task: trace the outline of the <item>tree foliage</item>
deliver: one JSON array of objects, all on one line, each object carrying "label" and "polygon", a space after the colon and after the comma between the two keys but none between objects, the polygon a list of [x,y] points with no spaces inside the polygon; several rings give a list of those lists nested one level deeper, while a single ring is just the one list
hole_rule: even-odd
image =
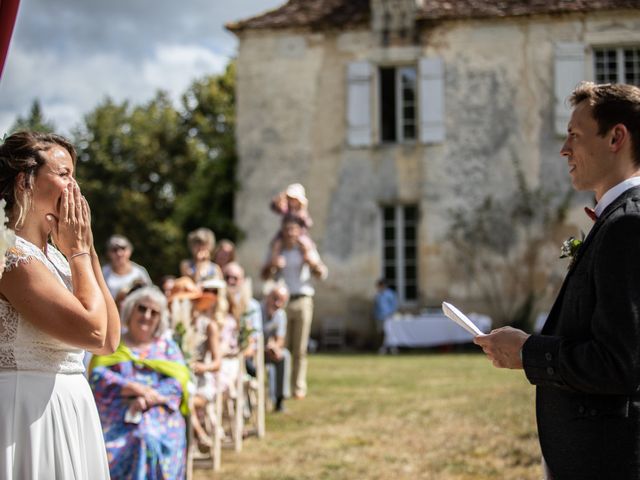
[{"label": "tree foliage", "polygon": [[55,131],[55,124],[45,118],[39,101],[38,99],[34,99],[30,109],[29,114],[25,117],[18,116],[15,122],[10,129],[10,132],[14,132],[26,130],[51,133]]},{"label": "tree foliage", "polygon": [[133,259],[147,268],[154,279],[164,274],[176,273],[180,259],[187,256],[186,233],[197,227],[210,227],[218,237],[236,238],[237,231],[232,221],[234,184],[233,173],[236,161],[234,133],[233,96],[233,65],[224,74],[195,81],[184,95],[182,111],[178,111],[164,92],[158,92],[154,98],[144,105],[132,106],[127,102],[117,103],[107,98],[85,117],[84,125],[74,133],[79,155],[77,173],[82,189],[92,208],[93,226],[97,249],[102,253],[107,238],[114,233],[123,234],[131,240],[135,249]]},{"label": "tree foliage", "polygon": [[231,63],[223,75],[210,77],[194,82],[183,96],[183,106],[185,111],[183,127],[187,134],[187,144],[192,156],[198,160],[190,187],[184,196],[178,200],[176,208],[176,218],[179,223],[189,230],[205,225],[227,238],[237,239],[240,233],[233,223],[233,198],[237,185],[235,174],[237,159],[235,136],[235,64]]}]

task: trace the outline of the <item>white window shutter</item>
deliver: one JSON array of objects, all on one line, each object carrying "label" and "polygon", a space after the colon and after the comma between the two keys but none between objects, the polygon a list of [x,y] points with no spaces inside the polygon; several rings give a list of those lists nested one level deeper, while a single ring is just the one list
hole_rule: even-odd
[{"label": "white window shutter", "polygon": [[347,71],[347,139],[348,145],[356,147],[369,146],[372,144],[371,112],[371,95],[372,67],[370,63],[362,61],[349,63]]},{"label": "white window shutter", "polygon": [[419,111],[420,133],[420,141],[424,143],[440,143],[444,141],[445,137],[444,110],[444,64],[442,58],[421,58],[419,61]]},{"label": "white window shutter", "polygon": [[555,132],[559,135],[565,135],[567,130],[567,126],[571,113],[571,109],[567,102],[567,98],[575,88],[585,77],[585,45],[581,43],[557,43],[555,46],[555,60],[554,83],[555,105]]}]

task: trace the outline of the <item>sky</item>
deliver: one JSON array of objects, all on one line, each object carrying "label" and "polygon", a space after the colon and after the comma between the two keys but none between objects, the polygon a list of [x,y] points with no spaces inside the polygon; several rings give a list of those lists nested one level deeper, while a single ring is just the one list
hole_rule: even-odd
[{"label": "sky", "polygon": [[176,102],[192,81],[203,76],[222,72],[229,60],[235,56],[237,49],[237,38],[223,27],[225,23],[250,17],[284,4],[282,0],[22,0],[0,84],[0,137],[11,127],[18,115],[25,116],[36,98],[40,101],[46,119],[54,122],[58,133],[69,134],[73,127],[82,122],[82,117],[108,96],[119,102],[128,99],[134,104],[140,104],[152,98],[158,89],[166,90]]}]

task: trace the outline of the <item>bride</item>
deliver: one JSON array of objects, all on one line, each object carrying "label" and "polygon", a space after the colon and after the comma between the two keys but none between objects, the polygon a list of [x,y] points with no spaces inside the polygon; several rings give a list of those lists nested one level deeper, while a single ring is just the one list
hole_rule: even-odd
[{"label": "bride", "polygon": [[[97,354],[111,354],[119,344],[120,322],[116,307],[107,289],[93,244],[89,208],[74,178],[76,155],[74,147],[61,136],[32,132],[19,132],[8,137],[0,147],[0,197],[6,201],[5,211],[16,234],[16,245],[7,252],[5,272],[0,280],[0,479],[109,479],[109,473],[103,437],[94,399],[83,373],[83,348]],[[47,242],[51,238],[57,247]]]}]

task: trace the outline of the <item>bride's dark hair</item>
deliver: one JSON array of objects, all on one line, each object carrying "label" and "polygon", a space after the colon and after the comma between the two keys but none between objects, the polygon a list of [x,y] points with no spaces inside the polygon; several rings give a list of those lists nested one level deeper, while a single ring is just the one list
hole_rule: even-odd
[{"label": "bride's dark hair", "polygon": [[[46,162],[46,158],[41,154],[55,146],[59,146],[67,150],[75,166],[77,157],[75,148],[66,138],[55,134],[31,131],[21,131],[8,136],[0,146],[0,198],[6,200],[5,211],[17,229],[21,228],[27,212],[30,207],[31,191],[33,187],[33,179],[39,168]],[[18,177],[23,184],[17,185]]]}]

